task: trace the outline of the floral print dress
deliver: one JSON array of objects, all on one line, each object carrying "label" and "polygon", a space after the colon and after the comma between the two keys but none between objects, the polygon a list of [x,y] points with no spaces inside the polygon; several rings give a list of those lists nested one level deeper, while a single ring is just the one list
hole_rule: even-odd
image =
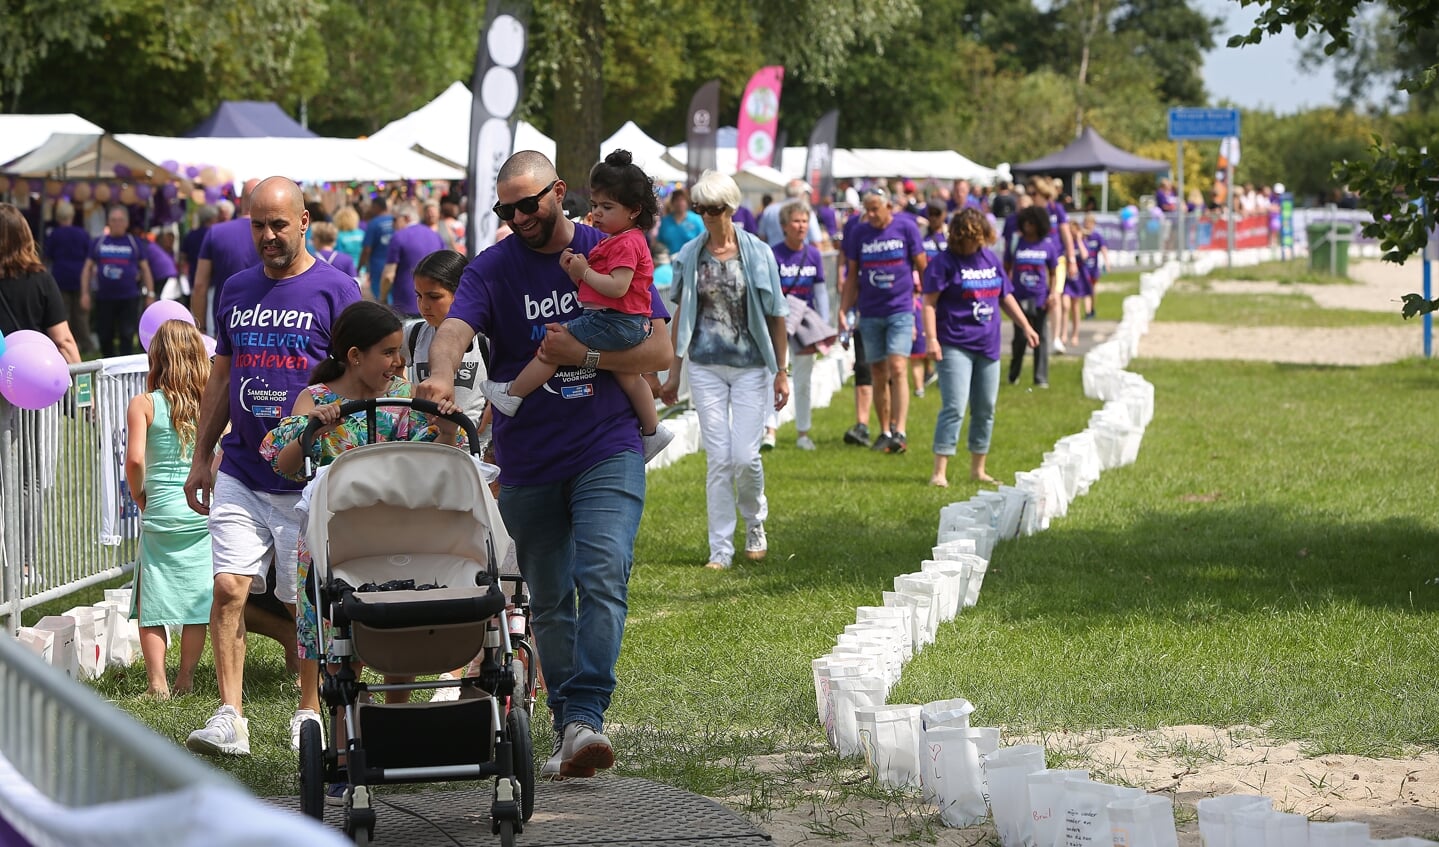
[{"label": "floral print dress", "polygon": [[[401,406],[381,407],[376,408],[376,441],[437,441],[441,434],[431,416]],[[324,655],[318,652],[318,617],[312,601],[312,592],[306,586],[312,560],[302,531],[298,545],[298,593],[296,619],[298,648],[301,659],[322,660]],[[316,439],[312,456],[319,466],[327,465],[344,452],[369,443],[368,424],[365,415],[354,415],[344,419],[331,431]],[[283,419],[265,438],[260,447],[260,454],[281,476],[304,482],[303,469],[293,474],[283,474],[277,466],[278,456],[284,448],[301,437],[309,421],[308,415],[292,415]],[[349,398],[342,397],[324,383],[305,388],[316,406],[346,402]],[[412,397],[411,383],[393,376],[384,397]],[[465,447],[466,438],[462,429],[458,434],[458,446]]]}]

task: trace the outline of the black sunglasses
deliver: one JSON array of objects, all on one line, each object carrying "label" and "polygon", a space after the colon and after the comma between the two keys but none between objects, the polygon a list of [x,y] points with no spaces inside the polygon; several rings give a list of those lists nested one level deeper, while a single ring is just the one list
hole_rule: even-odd
[{"label": "black sunglasses", "polygon": [[723,204],[718,205],[696,205],[692,207],[696,213],[703,216],[708,215],[712,215],[717,216],[722,215],[728,211],[728,206]]},{"label": "black sunglasses", "polygon": [[542,190],[536,194],[522,198],[512,203],[504,203],[498,202],[492,207],[495,213],[502,221],[513,221],[517,211],[529,215],[533,215],[538,211],[540,200],[553,189],[559,180],[553,181]]}]

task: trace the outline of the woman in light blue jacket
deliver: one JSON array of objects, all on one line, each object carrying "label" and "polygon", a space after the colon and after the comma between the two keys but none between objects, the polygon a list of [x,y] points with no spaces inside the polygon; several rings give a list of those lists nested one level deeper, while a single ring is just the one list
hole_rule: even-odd
[{"label": "woman in light blue jacket", "polygon": [[731,218],[742,197],[732,178],[710,171],[691,188],[692,208],[703,217],[704,233],[684,245],[673,258],[675,308],[672,329],[676,357],[660,396],[668,403],[677,402],[681,370],[688,357],[691,400],[698,414],[707,463],[707,509],[710,553],[707,569],[728,569],[733,558],[737,508],[746,525],[745,554],[751,560],[763,559],[768,549],[764,525],[768,512],[760,450],[767,406],[781,410],[788,400],[786,305],[773,252],[764,241],[734,226]]}]

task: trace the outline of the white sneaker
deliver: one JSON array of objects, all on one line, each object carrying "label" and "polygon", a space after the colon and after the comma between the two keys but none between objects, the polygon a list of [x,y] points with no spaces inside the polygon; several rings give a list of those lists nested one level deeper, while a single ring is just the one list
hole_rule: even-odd
[{"label": "white sneaker", "polygon": [[291,746],[292,751],[298,751],[300,747],[300,740],[302,725],[307,721],[313,721],[321,726],[323,739],[323,723],[318,713],[309,709],[299,709],[292,717],[290,724]]},{"label": "white sneaker", "polygon": [[813,451],[817,449],[815,444],[808,435],[802,435],[797,438],[796,443],[796,448],[806,451]]},{"label": "white sneaker", "polygon": [[483,396],[489,401],[496,410],[511,417],[516,413],[524,398],[516,397],[509,393],[509,389],[512,383],[508,382],[501,383],[489,380],[481,380],[478,387]]},{"label": "white sneaker", "polygon": [[207,722],[205,727],[190,733],[184,745],[193,752],[208,755],[229,755],[246,756],[250,755],[247,720],[239,715],[236,709],[229,705],[222,705]]},{"label": "white sneaker", "polygon": [[767,552],[767,539],[763,523],[757,523],[748,527],[745,550],[747,558],[757,561],[763,559]]},{"label": "white sneaker", "polygon": [[772,430],[766,430],[762,438],[761,449],[763,451],[773,450],[776,445],[776,433]]},{"label": "white sneaker", "polygon": [[660,454],[674,439],[674,433],[661,423],[652,435],[642,435],[644,461],[647,463]]},{"label": "white sneaker", "polygon": [[[459,687],[450,687],[446,688],[434,689],[431,697],[430,702],[447,702],[458,701],[461,692]],[[456,679],[450,672],[439,675],[438,680],[451,681]]]},{"label": "white sneaker", "polygon": [[1052,344],[1054,352],[1062,354],[1066,352],[1066,348],[1063,342],[1058,338],[1054,338]]}]

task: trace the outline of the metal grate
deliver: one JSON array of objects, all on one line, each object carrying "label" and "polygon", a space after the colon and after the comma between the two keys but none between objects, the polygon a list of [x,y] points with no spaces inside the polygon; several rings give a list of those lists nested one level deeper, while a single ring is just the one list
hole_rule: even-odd
[{"label": "metal grate", "polygon": [[[537,784],[534,816],[516,840],[521,847],[543,847],[663,843],[667,845],[706,845],[710,847],[768,846],[770,838],[738,814],[709,799],[668,786],[636,778],[603,778]],[[488,816],[491,792],[488,782],[482,788],[397,794],[383,786],[377,788],[375,843],[400,847],[440,845],[496,845],[499,839],[490,832]],[[325,823],[339,828],[342,822],[342,809],[326,808]],[[267,798],[267,802],[298,811],[299,798]]]}]

